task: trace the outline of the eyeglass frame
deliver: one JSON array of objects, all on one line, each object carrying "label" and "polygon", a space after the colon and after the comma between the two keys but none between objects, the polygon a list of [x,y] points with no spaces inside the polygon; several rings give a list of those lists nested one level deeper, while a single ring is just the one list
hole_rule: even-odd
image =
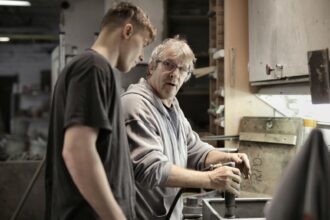
[{"label": "eyeglass frame", "polygon": [[183,74],[181,73],[186,72],[187,75],[186,76],[184,81],[186,82],[191,76],[192,72],[190,67],[187,68],[187,70],[183,70],[184,66],[180,66],[171,59],[168,59],[162,60],[159,59],[155,61],[157,63],[155,64],[162,63],[165,68],[166,64],[163,63],[165,62],[174,66],[173,67],[171,70],[166,69],[168,70],[165,71],[173,72],[177,69],[179,69],[180,74],[183,75]]}]

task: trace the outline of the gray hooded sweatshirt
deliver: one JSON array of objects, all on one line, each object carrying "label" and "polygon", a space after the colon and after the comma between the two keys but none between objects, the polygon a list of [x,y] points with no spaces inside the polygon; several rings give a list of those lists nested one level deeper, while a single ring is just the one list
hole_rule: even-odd
[{"label": "gray hooded sweatshirt", "polygon": [[[214,147],[202,141],[192,129],[189,123],[183,113],[176,98],[173,101],[172,108],[176,116],[177,120],[172,120],[166,108],[145,79],[140,79],[138,84],[131,85],[128,89],[122,96],[122,102],[126,127],[129,141],[131,157],[133,165],[136,182],[137,192],[137,211],[138,219],[153,220],[160,219],[164,219],[175,197],[180,188],[166,187],[164,186],[170,174],[170,169],[173,164],[177,166],[196,170],[200,170],[204,168],[204,162],[207,155]],[[182,200],[179,200],[172,214],[171,220],[177,220],[182,219],[182,211],[183,207]]]}]

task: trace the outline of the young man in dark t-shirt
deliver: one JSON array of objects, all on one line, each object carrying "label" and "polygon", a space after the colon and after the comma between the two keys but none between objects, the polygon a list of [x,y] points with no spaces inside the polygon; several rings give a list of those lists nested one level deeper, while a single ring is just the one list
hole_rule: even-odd
[{"label": "young man in dark t-shirt", "polygon": [[112,67],[117,67],[121,72],[126,72],[143,59],[143,48],[155,38],[155,30],[144,12],[138,7],[126,2],[121,2],[114,8],[109,10],[103,19],[100,33],[92,47],[74,58],[64,69],[60,75],[55,87],[52,103],[46,164],[46,207],[45,220],[56,220],[131,219],[135,218],[134,204],[135,200],[134,180],[129,153],[127,137],[123,121],[119,95]]}]

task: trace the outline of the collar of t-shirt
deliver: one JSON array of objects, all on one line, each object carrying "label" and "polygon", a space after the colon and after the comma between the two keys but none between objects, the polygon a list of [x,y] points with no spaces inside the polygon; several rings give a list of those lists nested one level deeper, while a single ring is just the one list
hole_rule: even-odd
[{"label": "collar of t-shirt", "polygon": [[177,115],[173,107],[173,105],[170,107],[166,107],[168,106],[164,105],[165,108],[169,114],[169,115],[171,119],[172,125],[174,129],[175,132],[176,130],[176,134],[178,138],[179,132],[178,120]]}]

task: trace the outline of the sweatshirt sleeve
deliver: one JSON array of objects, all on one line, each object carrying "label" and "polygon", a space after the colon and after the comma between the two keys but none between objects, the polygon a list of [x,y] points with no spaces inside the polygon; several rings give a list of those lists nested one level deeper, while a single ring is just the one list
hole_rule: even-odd
[{"label": "sweatshirt sleeve", "polygon": [[187,143],[188,156],[188,160],[187,167],[196,170],[201,170],[205,168],[205,160],[208,154],[211,150],[215,150],[213,146],[205,142],[201,141],[199,135],[195,132],[192,129],[187,119],[183,116],[183,123],[185,128],[185,132]]},{"label": "sweatshirt sleeve", "polygon": [[164,153],[163,144],[153,117],[151,113],[145,105],[141,101],[134,98],[134,95],[122,97],[122,102],[124,109],[124,115],[130,149],[131,158],[132,162],[136,181],[147,187],[152,189],[165,184],[169,175],[171,166],[172,164]]}]

